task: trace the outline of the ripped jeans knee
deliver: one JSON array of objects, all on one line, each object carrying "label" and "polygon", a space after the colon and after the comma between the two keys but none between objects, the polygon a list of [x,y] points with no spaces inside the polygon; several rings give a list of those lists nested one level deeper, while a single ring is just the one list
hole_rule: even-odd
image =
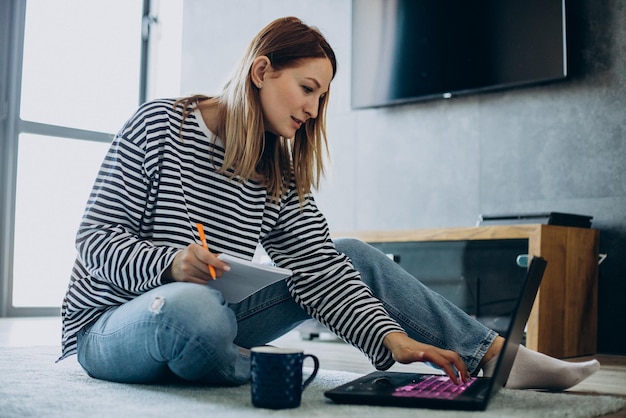
[{"label": "ripped jeans knee", "polygon": [[237,332],[237,325],[234,313],[225,303],[220,293],[205,286],[182,283],[172,283],[152,290],[118,307],[106,312],[80,335],[78,348],[79,362],[91,376],[112,381],[132,383],[146,383],[155,382],[173,374],[190,381],[204,380],[208,382],[232,384],[246,382],[249,373],[248,360],[241,358],[239,348],[233,342]]},{"label": "ripped jeans knee", "polygon": [[164,297],[160,296],[156,296],[152,301],[150,305],[150,311],[154,314],[160,314],[165,301]]}]

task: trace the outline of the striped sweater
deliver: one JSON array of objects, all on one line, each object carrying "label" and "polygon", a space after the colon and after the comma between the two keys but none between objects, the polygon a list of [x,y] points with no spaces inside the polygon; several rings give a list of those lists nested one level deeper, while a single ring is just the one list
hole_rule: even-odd
[{"label": "striped sweater", "polygon": [[217,172],[223,162],[224,152],[222,142],[209,131],[197,109],[187,118],[181,128],[182,116],[179,109],[173,110],[173,100],[152,100],[142,105],[115,137],[99,171],[76,237],[77,256],[62,307],[63,331],[61,359],[76,353],[76,334],[81,328],[95,320],[104,312],[164,283],[161,276],[178,252],[192,242],[199,242],[195,225],[199,222],[205,225],[212,251],[251,259],[259,242],[278,266],[291,269],[295,274],[286,281],[292,297],[307,313],[321,322],[340,337],[361,350],[377,369],[386,369],[394,363],[391,354],[381,343],[389,332],[403,330],[388,315],[344,255],[337,252],[330,238],[326,220],[318,209],[312,196],[308,195],[302,207],[294,184],[274,203],[264,186],[254,181],[237,181]]}]

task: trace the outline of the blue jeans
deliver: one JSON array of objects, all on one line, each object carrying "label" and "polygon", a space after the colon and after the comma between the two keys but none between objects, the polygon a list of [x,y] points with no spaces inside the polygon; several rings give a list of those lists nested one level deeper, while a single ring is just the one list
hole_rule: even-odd
[{"label": "blue jeans", "polygon": [[[239,303],[227,304],[219,292],[207,286],[188,283],[174,283],[163,285],[103,314],[98,320],[78,334],[78,361],[91,377],[129,383],[147,383],[178,379],[221,385],[235,385],[245,383],[250,378],[250,364],[248,354],[240,349],[266,344],[290,331],[309,317],[292,299],[283,281],[258,292]],[[335,240],[336,248],[350,258],[364,281],[382,302],[390,315],[416,340],[458,352],[471,372],[476,371],[479,363],[496,336],[495,332],[491,331],[439,295],[433,292],[378,250],[360,241],[348,238]]]}]

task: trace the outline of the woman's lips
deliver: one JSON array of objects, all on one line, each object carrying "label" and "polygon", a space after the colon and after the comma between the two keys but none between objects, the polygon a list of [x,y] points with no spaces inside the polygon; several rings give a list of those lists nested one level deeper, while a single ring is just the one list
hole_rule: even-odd
[{"label": "woman's lips", "polygon": [[297,129],[299,129],[304,122],[294,117],[292,117],[292,121],[293,120],[295,124]]}]

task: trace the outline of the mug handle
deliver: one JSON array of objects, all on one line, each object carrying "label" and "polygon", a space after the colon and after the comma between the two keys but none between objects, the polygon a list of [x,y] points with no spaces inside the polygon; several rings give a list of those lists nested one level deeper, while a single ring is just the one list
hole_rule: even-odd
[{"label": "mug handle", "polygon": [[318,372],[319,368],[319,360],[315,355],[309,354],[305,354],[303,357],[303,362],[308,357],[309,357],[313,360],[314,364],[314,368],[312,373],[304,382],[302,386],[302,392],[309,385],[316,376]]}]

